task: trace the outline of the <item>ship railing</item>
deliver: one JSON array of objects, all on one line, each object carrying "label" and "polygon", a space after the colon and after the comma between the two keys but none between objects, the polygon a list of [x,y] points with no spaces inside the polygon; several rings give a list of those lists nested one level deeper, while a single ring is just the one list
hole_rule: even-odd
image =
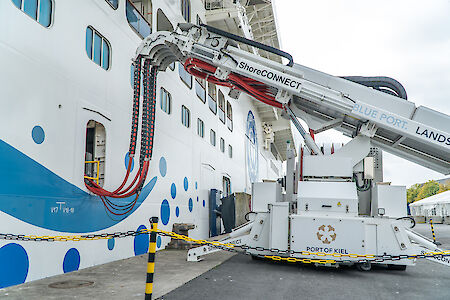
[{"label": "ship railing", "polygon": [[[84,178],[87,179],[95,180],[98,185],[99,183],[100,165],[100,161],[94,160],[96,161],[85,161],[85,173]],[[94,178],[94,167],[96,165],[96,175]]]},{"label": "ship railing", "polygon": [[204,6],[206,10],[225,9],[230,8],[234,8],[239,4],[237,0],[204,0]]}]

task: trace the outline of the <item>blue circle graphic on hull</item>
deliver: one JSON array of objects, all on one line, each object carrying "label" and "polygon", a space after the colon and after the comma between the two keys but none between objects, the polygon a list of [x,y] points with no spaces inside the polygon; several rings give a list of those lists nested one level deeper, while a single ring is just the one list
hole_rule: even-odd
[{"label": "blue circle graphic on hull", "polygon": [[192,212],[193,210],[193,202],[192,198],[189,198],[188,205],[189,211]]},{"label": "blue circle graphic on hull", "polygon": [[172,199],[175,199],[176,195],[176,188],[175,183],[172,183],[171,188],[171,195]]},{"label": "blue circle graphic on hull", "polygon": [[166,159],[163,157],[161,157],[159,163],[159,167],[160,173],[162,177],[165,177],[167,173],[167,166]]},{"label": "blue circle graphic on hull", "polygon": [[198,183],[196,181],[195,183],[195,189],[197,190],[198,187]]},{"label": "blue circle graphic on hull", "polygon": [[32,137],[35,143],[38,144],[42,144],[45,139],[45,133],[42,127],[40,126],[35,126],[32,130]]},{"label": "blue circle graphic on hull", "polygon": [[156,243],[158,248],[162,247],[161,246],[162,240],[161,242],[161,237],[159,236],[157,236],[157,242]]},{"label": "blue circle graphic on hull", "polygon": [[257,182],[259,170],[258,143],[256,125],[255,119],[253,114],[250,110],[247,117],[246,132],[246,137],[247,137],[245,141],[246,145],[246,156],[248,172],[249,178],[251,183]]},{"label": "blue circle graphic on hull", "polygon": [[[125,156],[125,169],[129,168],[128,167],[128,165],[130,157],[129,155],[130,155],[128,151]],[[134,158],[132,158],[131,166],[130,171],[131,172],[133,171],[134,167]]]},{"label": "blue circle graphic on hull", "polygon": [[187,191],[188,189],[188,180],[186,176],[184,179],[183,185],[184,183],[184,190]]},{"label": "blue circle graphic on hull", "polygon": [[[80,187],[54,173],[45,166],[32,159],[17,149],[4,142],[0,136],[0,166],[16,166],[19,171],[12,176],[3,176],[3,187],[7,187],[8,192],[2,194],[0,204],[0,211],[12,216],[21,221],[50,230],[81,234],[97,231],[105,231],[112,226],[133,215],[155,188],[158,180],[163,177],[152,176],[144,186],[132,210],[121,218],[114,218],[106,209],[99,197],[87,192],[85,188]],[[113,200],[115,204],[122,205],[135,200],[135,194],[123,199]],[[124,160],[121,160],[118,172],[124,168]],[[119,159],[123,159],[126,153],[122,151],[119,155],[124,155]],[[44,143],[49,143],[46,136]],[[59,200],[60,204],[55,203],[55,199]],[[21,209],[17,209],[19,201]],[[62,264],[63,254],[60,258]],[[28,142],[34,143],[33,139]],[[170,184],[165,188],[170,188]],[[2,243],[0,247],[6,244]],[[35,213],[37,211],[42,213]]]},{"label": "blue circle graphic on hull", "polygon": [[109,238],[107,241],[107,246],[109,250],[113,250],[115,245],[115,239],[113,238]]},{"label": "blue circle graphic on hull", "polygon": [[197,195],[197,202],[199,202],[199,197]]},{"label": "blue circle graphic on hull", "polygon": [[65,255],[63,262],[63,269],[64,273],[75,271],[79,269],[80,261],[80,255],[78,250],[74,248],[70,248]]},{"label": "blue circle graphic on hull", "polygon": [[206,203],[204,199],[202,204],[204,208],[206,205]]},{"label": "blue circle graphic on hull", "polygon": [[14,285],[24,283],[27,277],[29,268],[29,259],[27,253],[24,248],[20,245],[15,243],[9,243],[0,248],[0,288],[3,288]]},{"label": "blue circle graphic on hull", "polygon": [[164,199],[161,205],[160,213],[161,217],[161,222],[165,225],[167,225],[169,223],[170,215],[170,207],[169,202],[165,199]]},{"label": "blue circle graphic on hull", "polygon": [[179,217],[180,210],[179,212],[179,207],[177,206],[175,210],[175,213],[176,217]]},{"label": "blue circle graphic on hull", "polygon": [[[139,255],[144,254],[148,252],[149,242],[149,236],[146,232],[145,234],[140,234],[134,237],[134,251],[135,255]],[[145,230],[147,229],[146,226],[142,225],[140,225],[137,230],[138,231]]]}]

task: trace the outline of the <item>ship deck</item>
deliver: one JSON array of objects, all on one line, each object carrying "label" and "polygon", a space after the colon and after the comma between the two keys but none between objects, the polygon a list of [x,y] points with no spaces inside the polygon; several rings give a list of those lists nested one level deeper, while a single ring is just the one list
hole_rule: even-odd
[{"label": "ship deck", "polygon": [[[202,263],[185,262],[186,251],[170,250],[157,252],[154,291],[154,299],[300,299],[424,299],[447,299],[450,294],[450,275],[448,267],[424,260],[419,260],[416,266],[408,267],[406,271],[387,270],[384,266],[374,266],[370,272],[359,272],[353,267],[330,268],[264,261],[254,261],[248,256],[220,252],[209,255]],[[15,299],[144,299],[146,263],[147,259],[146,254],[131,258],[40,280],[0,290],[0,298]],[[450,249],[450,225],[435,224],[436,237],[441,242],[444,249]],[[432,236],[429,224],[417,224],[414,230],[431,238]],[[48,285],[63,282],[74,285],[86,283],[86,285],[72,288],[53,288]]]}]

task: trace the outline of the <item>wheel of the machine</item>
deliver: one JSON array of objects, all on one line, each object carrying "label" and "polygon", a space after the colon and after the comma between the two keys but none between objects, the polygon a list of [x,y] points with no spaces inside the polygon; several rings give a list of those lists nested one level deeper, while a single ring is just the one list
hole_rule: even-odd
[{"label": "wheel of the machine", "polygon": [[255,255],[251,255],[252,260],[259,261],[264,260],[264,258],[260,256]]},{"label": "wheel of the machine", "polygon": [[371,263],[369,262],[365,262],[363,263],[356,263],[355,265],[357,270],[360,271],[364,271],[364,272],[372,270],[371,269]]},{"label": "wheel of the machine", "polygon": [[388,264],[387,266],[389,270],[392,270],[405,271],[407,266],[406,265],[402,265]]}]

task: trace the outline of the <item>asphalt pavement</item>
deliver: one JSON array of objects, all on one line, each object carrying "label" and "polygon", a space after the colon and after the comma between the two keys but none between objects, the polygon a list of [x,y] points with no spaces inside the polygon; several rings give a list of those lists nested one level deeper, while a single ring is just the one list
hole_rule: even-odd
[{"label": "asphalt pavement", "polygon": [[[252,260],[250,256],[236,255],[224,263],[216,267],[160,298],[165,300],[186,299],[259,299],[403,299],[450,299],[450,268],[445,266],[422,259],[417,262],[416,266],[410,266],[404,271],[389,270],[384,266],[373,266],[371,271],[361,272],[352,267],[333,268],[266,261]],[[442,242],[442,248],[450,249],[450,225],[435,224],[436,237]],[[416,231],[431,238],[430,224],[417,224]]]}]

